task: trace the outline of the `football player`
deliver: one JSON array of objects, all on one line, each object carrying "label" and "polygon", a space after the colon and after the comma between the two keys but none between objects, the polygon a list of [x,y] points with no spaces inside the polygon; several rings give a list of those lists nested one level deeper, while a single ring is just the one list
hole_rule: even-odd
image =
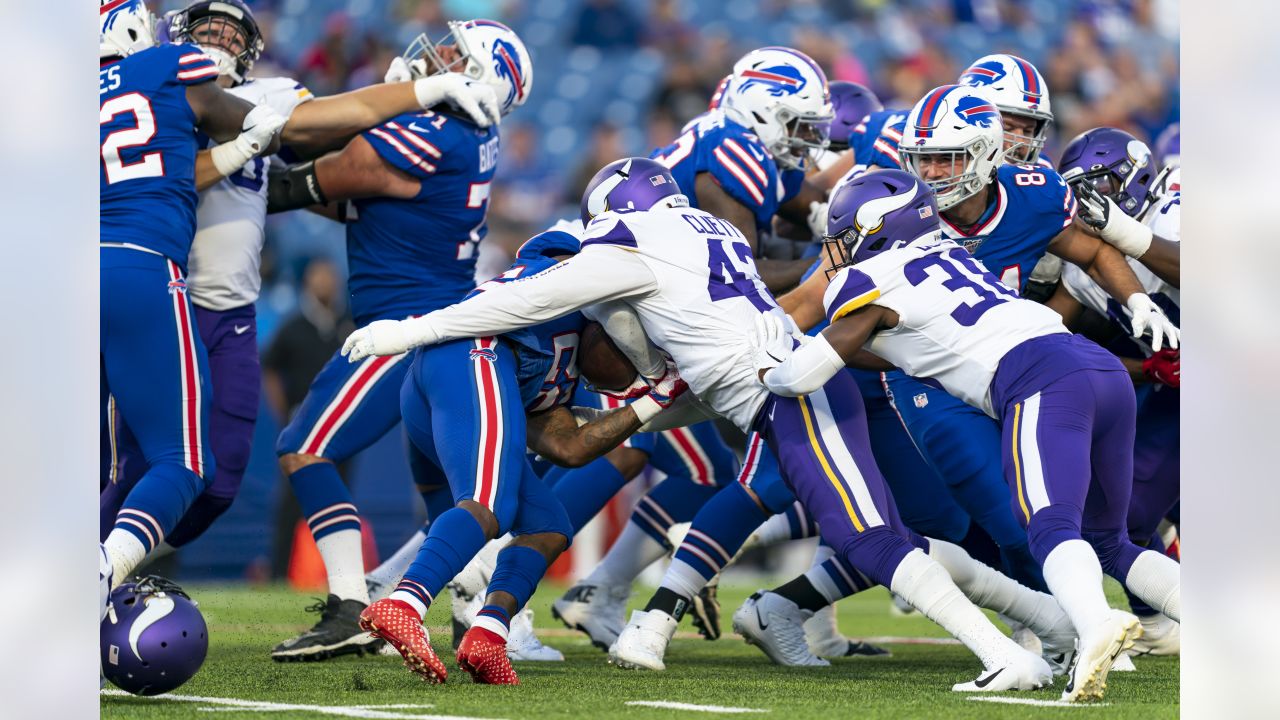
[{"label": "football player", "polygon": [[[775,394],[791,397],[818,391],[847,365],[862,362],[863,349],[914,377],[929,377],[1000,424],[1004,474],[1015,498],[1014,509],[1027,533],[1050,590],[1079,633],[1078,651],[1062,698],[1069,702],[1101,698],[1111,663],[1142,634],[1137,617],[1110,609],[1101,588],[1103,570],[1174,621],[1180,617],[1178,566],[1170,557],[1132,544],[1124,527],[1132,482],[1135,404],[1128,375],[1121,363],[1094,343],[1069,332],[1051,309],[1020,297],[983,268],[955,241],[943,236],[932,189],[918,177],[901,171],[887,171],[849,181],[834,192],[827,235],[833,275],[822,302],[831,325],[800,351],[777,319],[761,317],[760,381]],[[1138,338],[1150,331],[1152,350],[1178,346],[1178,332],[1169,322],[1144,322],[1134,311],[1128,326]],[[1136,282],[1112,290],[1146,296]]]},{"label": "football player", "polygon": [[[772,447],[786,481],[818,521],[823,535],[844,560],[874,581],[889,586],[977,653],[987,671],[978,681],[957,685],[955,691],[989,691],[1039,687],[1051,681],[1049,665],[1002,635],[958,589],[946,569],[913,545],[922,542],[901,528],[892,501],[870,457],[862,409],[853,380],[843,372],[802,399],[771,395],[759,384],[754,365],[754,348],[741,329],[763,314],[783,316],[757,272],[745,237],[730,222],[689,206],[670,172],[654,161],[632,157],[609,164],[594,177],[583,197],[582,216],[587,228],[580,253],[551,271],[492,289],[449,308],[404,321],[381,321],[355,331],[343,347],[353,361],[400,353],[413,347],[529,327],[603,300],[621,300],[633,309],[653,343],[669,352],[692,391],[649,430],[723,416],[745,431],[756,429]],[[1042,619],[1060,627],[1067,621],[1049,597],[1023,589],[1021,595]],[[965,570],[982,567],[964,555]]]},{"label": "football player", "polygon": [[[233,503],[247,465],[259,401],[260,376],[254,304],[261,290],[260,257],[265,237],[267,157],[258,157],[241,167],[215,166],[208,149],[196,156],[196,183],[201,192],[196,211],[196,233],[189,259],[188,285],[199,335],[207,350],[211,383],[209,437],[218,473],[156,552],[170,551],[197,538]],[[291,78],[252,78],[248,77],[265,47],[262,34],[247,5],[239,0],[200,0],[169,16],[169,37],[175,42],[196,45],[218,64],[217,85],[250,102],[269,106],[287,120],[280,134],[282,144],[298,155],[345,142],[359,131],[406,112],[424,109],[439,102],[455,102],[481,127],[497,121],[497,101],[491,87],[456,74],[437,75],[402,84],[374,86],[330,98],[317,98]],[[109,441],[115,460],[101,502],[105,533],[121,502],[146,467],[124,423],[114,423]]]},{"label": "football player", "polygon": [[[456,302],[473,289],[477,247],[487,233],[485,218],[492,176],[498,159],[499,141],[496,127],[482,128],[467,116],[446,108],[404,114],[361,133],[340,150],[269,176],[267,205],[272,212],[325,204],[346,221],[351,306],[358,327],[380,319],[411,317]],[[400,390],[411,359],[402,354],[351,365],[337,355],[318,373],[305,400],[276,443],[280,464],[297,496],[325,564],[330,593],[319,621],[312,629],[277,646],[271,655],[277,660],[313,660],[371,649],[379,642],[358,628],[358,615],[368,604],[361,549],[360,518],[335,465],[372,444],[400,422]],[[534,78],[528,53],[518,36],[503,24],[487,20],[451,21],[448,35],[437,44],[423,35],[410,46],[405,61],[417,79],[452,71],[493,87],[503,116],[526,102]],[[433,516],[452,505],[443,475],[411,448],[411,466]]]},{"label": "football player", "polygon": [[100,369],[103,406],[110,402],[132,430],[149,467],[122,502],[104,544],[115,585],[124,582],[135,567],[170,534],[197,496],[206,490],[214,472],[208,441],[208,363],[187,292],[187,265],[196,223],[195,166],[199,131],[220,143],[211,152],[215,164],[233,168],[277,147],[275,134],[285,120],[268,106],[256,106],[221,90],[214,82],[219,73],[215,60],[191,45],[155,45],[154,18],[140,0],[104,0],[100,4],[100,247],[101,269]]},{"label": "football player", "polygon": [[1037,165],[1052,169],[1052,163],[1042,155],[1048,129],[1053,121],[1048,88],[1038,70],[1029,62],[1017,56],[1006,54],[992,54],[977,59],[960,76],[957,82],[962,85],[985,88],[989,97],[1000,111],[1004,132],[1005,162],[1024,165]]}]

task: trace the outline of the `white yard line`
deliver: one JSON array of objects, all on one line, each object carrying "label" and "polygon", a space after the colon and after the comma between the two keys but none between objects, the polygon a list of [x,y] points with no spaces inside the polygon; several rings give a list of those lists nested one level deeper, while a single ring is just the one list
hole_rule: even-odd
[{"label": "white yard line", "polygon": [[761,709],[719,706],[711,705],[700,705],[668,701],[626,701],[624,705],[631,706],[650,707],[654,708],[700,712],[707,712],[727,714],[758,713],[768,712],[767,710]]},{"label": "white yard line", "polygon": [[1046,707],[1089,708],[1107,707],[1109,703],[1072,703],[1055,700],[1040,700],[1028,698],[1021,698],[1002,696],[990,696],[986,697],[972,696],[967,699],[973,701],[1007,704],[1013,704]]},{"label": "white yard line", "polygon": [[[406,709],[431,708],[433,705],[403,705],[332,706],[285,703],[227,698],[165,694],[145,699],[193,703],[214,707],[202,707],[197,710],[223,712],[267,712],[300,711],[336,716],[358,718],[370,720],[492,720],[469,716],[429,714],[406,714],[387,711],[379,708],[397,708]],[[109,689],[101,691],[102,696],[123,697],[137,697],[120,690]]]}]

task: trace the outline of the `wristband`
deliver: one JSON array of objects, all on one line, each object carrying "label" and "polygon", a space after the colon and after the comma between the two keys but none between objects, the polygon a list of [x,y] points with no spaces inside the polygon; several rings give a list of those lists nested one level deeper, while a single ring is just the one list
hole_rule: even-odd
[{"label": "wristband", "polygon": [[642,424],[646,423],[666,408],[663,406],[650,395],[645,395],[629,405],[641,423]]},{"label": "wristband", "polygon": [[1104,240],[1115,247],[1127,256],[1137,259],[1146,253],[1152,244],[1153,236],[1151,229],[1144,224],[1120,212],[1117,208],[1113,207],[1112,212],[1119,222],[1112,221],[1100,233]]},{"label": "wristband", "polygon": [[251,143],[239,143],[240,135],[236,139],[216,146],[210,150],[210,156],[216,170],[224,177],[229,176],[244,166],[244,165],[256,155],[249,146]]}]

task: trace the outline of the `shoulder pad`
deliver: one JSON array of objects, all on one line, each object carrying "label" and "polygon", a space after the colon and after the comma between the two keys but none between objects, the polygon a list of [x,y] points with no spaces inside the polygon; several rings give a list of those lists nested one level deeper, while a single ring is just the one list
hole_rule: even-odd
[{"label": "shoulder pad", "polygon": [[218,66],[214,60],[197,46],[182,44],[183,45],[159,46],[154,49],[165,49],[175,64],[174,77],[180,84],[191,85],[215,80],[219,76]]},{"label": "shoulder pad", "polygon": [[851,267],[841,269],[833,279],[824,294],[823,302],[828,322],[833,322],[879,298],[880,292],[871,278],[861,271]]},{"label": "shoulder pad", "polygon": [[610,245],[634,248],[639,247],[635,236],[617,213],[611,211],[596,217],[588,226],[582,238],[580,246],[584,250],[591,245]]}]

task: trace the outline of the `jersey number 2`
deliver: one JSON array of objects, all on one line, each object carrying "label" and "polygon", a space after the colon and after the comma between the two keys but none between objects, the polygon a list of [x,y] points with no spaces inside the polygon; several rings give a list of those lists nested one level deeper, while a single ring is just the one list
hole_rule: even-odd
[{"label": "jersey number 2", "polygon": [[103,103],[100,109],[100,125],[109,124],[119,115],[128,113],[134,115],[134,125],[108,134],[102,141],[101,154],[107,184],[142,178],[164,176],[163,158],[160,152],[144,153],[139,160],[131,163],[123,162],[120,155],[122,150],[146,145],[156,134],[156,125],[150,101],[144,96],[135,92],[116,97]]}]

